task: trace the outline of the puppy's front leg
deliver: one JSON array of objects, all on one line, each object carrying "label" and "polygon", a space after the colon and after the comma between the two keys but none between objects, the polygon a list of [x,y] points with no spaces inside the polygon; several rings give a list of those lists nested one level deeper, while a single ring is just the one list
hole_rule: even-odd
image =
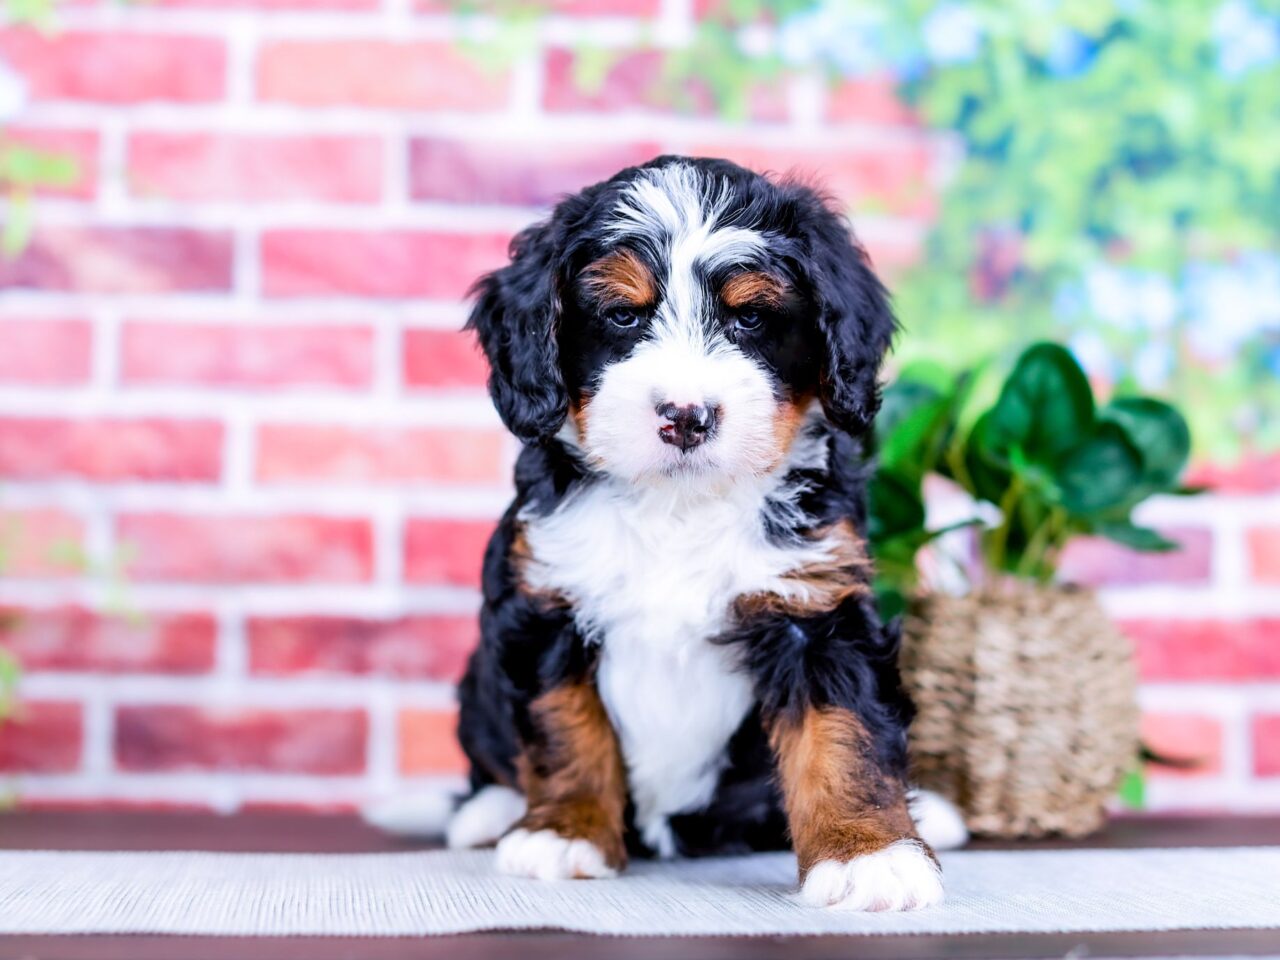
[{"label": "puppy's front leg", "polygon": [[528,803],[527,813],[497,845],[498,868],[508,874],[548,879],[613,877],[625,865],[626,855],[623,838],[626,785],[625,772],[616,736],[594,684],[589,680],[569,682],[539,695],[529,707],[531,732],[520,765],[520,775]]},{"label": "puppy's front leg", "polygon": [[770,740],[776,756],[792,840],[799,864],[802,899],[809,904],[864,910],[901,910],[928,906],[941,901],[943,892],[938,865],[931,850],[918,837],[905,800],[905,791],[900,779],[882,770],[867,730],[853,711],[834,707],[808,707],[798,716],[777,718],[770,726]]}]

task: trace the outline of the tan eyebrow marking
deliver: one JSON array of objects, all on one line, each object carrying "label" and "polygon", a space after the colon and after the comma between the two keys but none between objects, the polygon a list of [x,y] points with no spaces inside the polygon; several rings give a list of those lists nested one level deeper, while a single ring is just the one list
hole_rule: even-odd
[{"label": "tan eyebrow marking", "polygon": [[652,273],[634,252],[626,249],[620,249],[597,260],[586,267],[581,274],[584,284],[591,293],[605,303],[623,303],[639,307],[650,306],[656,301],[656,285]]},{"label": "tan eyebrow marking", "polygon": [[779,307],[783,305],[787,288],[786,282],[777,276],[762,272],[746,272],[735,275],[724,284],[721,291],[721,298],[728,307],[735,308],[751,304]]}]

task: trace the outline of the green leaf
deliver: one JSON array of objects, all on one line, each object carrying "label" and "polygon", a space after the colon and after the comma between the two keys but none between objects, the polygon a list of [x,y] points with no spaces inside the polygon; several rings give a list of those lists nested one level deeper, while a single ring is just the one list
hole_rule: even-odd
[{"label": "green leaf", "polygon": [[880,448],[879,459],[888,468],[918,484],[926,473],[933,469],[951,425],[949,398],[941,397],[913,411],[899,423]]},{"label": "green leaf", "polygon": [[991,414],[991,422],[985,439],[990,456],[1007,460],[1016,448],[1029,462],[1052,465],[1087,437],[1094,422],[1094,399],[1088,380],[1070,352],[1056,344],[1038,343],[1023,353],[1006,383]]},{"label": "green leaf", "polygon": [[1144,552],[1168,552],[1180,549],[1180,544],[1166,538],[1156,531],[1149,528],[1137,526],[1127,521],[1098,521],[1093,526],[1093,530],[1099,535],[1136,550]]},{"label": "green leaf", "polygon": [[1112,421],[1101,422],[1088,439],[1065,455],[1055,471],[1060,488],[1063,506],[1072,514],[1100,514],[1128,502],[1142,478],[1142,458],[1124,430]]},{"label": "green leaf", "polygon": [[881,449],[881,457],[883,461],[883,449],[892,439],[902,424],[923,410],[927,410],[942,398],[942,392],[927,384],[918,381],[899,378],[884,390],[881,406],[876,418],[875,427],[878,445]]},{"label": "green leaf", "polygon": [[972,495],[999,505],[1012,479],[1012,474],[1006,457],[999,453],[995,437],[994,411],[990,410],[980,416],[966,440],[964,447],[964,464],[968,482],[964,484]]},{"label": "green leaf", "polygon": [[869,486],[869,537],[873,544],[879,543],[899,534],[916,531],[922,531],[925,519],[925,508],[917,485],[887,469],[881,468],[873,477]]},{"label": "green leaf", "polygon": [[8,212],[0,236],[0,254],[7,258],[14,258],[20,255],[29,245],[33,230],[33,213],[28,193],[16,192],[10,195]]},{"label": "green leaf", "polygon": [[880,616],[885,623],[905,613],[907,605],[907,599],[903,592],[892,584],[877,578],[875,586]]},{"label": "green leaf", "polygon": [[1140,810],[1144,808],[1146,803],[1146,782],[1145,773],[1140,766],[1135,766],[1126,773],[1119,787],[1118,796],[1122,804],[1133,810]]},{"label": "green leaf", "polygon": [[80,179],[79,165],[74,157],[32,149],[23,146],[7,145],[0,149],[0,178],[17,187],[73,187]]},{"label": "green leaf", "polygon": [[1114,399],[1102,412],[1103,418],[1120,424],[1141,455],[1143,463],[1143,483],[1154,491],[1164,491],[1174,488],[1188,461],[1191,445],[1190,433],[1185,420],[1178,411],[1166,403],[1148,397],[1123,397]]}]

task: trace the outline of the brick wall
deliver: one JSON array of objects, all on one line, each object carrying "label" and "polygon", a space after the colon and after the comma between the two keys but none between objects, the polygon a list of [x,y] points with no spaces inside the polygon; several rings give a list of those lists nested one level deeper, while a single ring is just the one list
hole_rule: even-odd
[{"label": "brick wall", "polygon": [[[456,778],[450,688],[474,639],[477,567],[483,540],[506,498],[512,453],[482,390],[483,367],[459,328],[462,292],[478,272],[499,262],[508,237],[558,195],[664,150],[729,155],[760,168],[812,170],[852,207],[872,256],[890,277],[917,256],[948,167],[946,145],[924,131],[883,80],[852,81],[832,90],[804,75],[752,92],[748,124],[721,121],[696,94],[683,114],[653,90],[658,63],[638,42],[685,43],[698,5],[678,0],[558,0],[533,45],[505,66],[489,66],[459,47],[490,28],[462,25],[431,0],[177,0],[125,6],[88,1],[63,10],[56,34],[0,28],[0,57],[27,80],[30,101],[12,135],[78,157],[80,182],[44,196],[30,249],[0,267],[0,523],[7,556],[0,603],[14,618],[7,642],[26,666],[21,717],[0,732],[0,767],[28,802],[344,806],[416,778]],[[1076,551],[1071,571],[1098,584],[1139,645],[1150,739],[1159,748],[1206,758],[1196,774],[1156,778],[1151,801],[1158,807],[1238,806],[1280,808],[1280,461],[1210,472],[1224,484],[1215,496],[1152,505],[1147,517],[1185,540],[1185,554],[1137,560],[1094,545]],[[576,84],[575,44],[585,39],[621,52],[596,88]]]}]

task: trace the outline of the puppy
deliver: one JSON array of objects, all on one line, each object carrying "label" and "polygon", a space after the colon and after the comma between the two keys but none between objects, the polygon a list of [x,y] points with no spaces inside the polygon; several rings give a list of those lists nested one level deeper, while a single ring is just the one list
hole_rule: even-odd
[{"label": "puppy", "polygon": [[909,909],[937,903],[943,895],[936,858],[917,834],[906,800],[906,730],[912,709],[899,684],[896,636],[877,619],[865,543],[863,444],[878,405],[878,369],[896,328],[886,293],[842,219],[803,184],[768,179],[725,161],[664,156],[574,195],[514,240],[510,264],[480,279],[470,322],[491,365],[489,389],[504,423],[524,444],[515,472],[516,496],[489,544],[484,563],[481,639],[460,688],[460,740],[471,765],[471,794],[448,828],[453,847],[497,842],[497,864],[506,873],[547,879],[612,877],[632,855],[696,855],[795,848],[805,902],[862,909]]}]

